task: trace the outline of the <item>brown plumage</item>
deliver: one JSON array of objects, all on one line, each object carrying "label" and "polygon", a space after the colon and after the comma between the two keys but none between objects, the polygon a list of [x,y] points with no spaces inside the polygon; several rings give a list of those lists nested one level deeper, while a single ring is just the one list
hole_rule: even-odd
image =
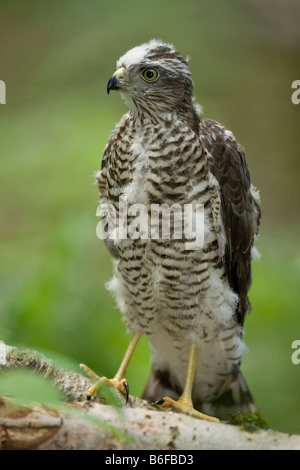
[{"label": "brown plumage", "polygon": [[201,141],[210,155],[209,162],[210,170],[217,180],[221,189],[221,205],[223,217],[226,221],[225,229],[227,242],[225,252],[226,275],[232,288],[239,296],[238,312],[240,325],[244,325],[245,314],[251,309],[247,294],[251,284],[251,250],[253,246],[255,236],[258,232],[260,221],[260,208],[257,196],[251,190],[250,176],[243,148],[235,139],[231,133],[227,133],[224,127],[215,121],[208,119],[201,119],[199,133]]},{"label": "brown plumage", "polygon": [[[106,245],[116,260],[115,273],[109,287],[115,294],[129,332],[135,335],[146,334],[150,342],[152,354],[152,370],[143,396],[153,401],[166,394],[177,399],[183,391],[189,347],[194,344],[198,353],[192,396],[196,408],[224,416],[230,410],[255,410],[255,405],[240,372],[240,365],[244,347],[242,332],[246,313],[249,309],[248,292],[251,282],[251,254],[260,219],[259,199],[257,191],[252,187],[244,152],[231,133],[215,121],[202,118],[192,98],[193,84],[187,63],[173,47],[158,41],[152,41],[127,52],[117,63],[118,70],[109,81],[108,90],[119,90],[130,109],[117,126],[106,147],[98,180],[101,203],[109,203],[119,216],[123,198],[130,204],[143,204],[149,216],[154,204],[203,204],[205,227],[204,245],[197,249],[186,249],[186,239],[142,238],[106,239]],[[133,220],[131,213],[127,223]]]}]

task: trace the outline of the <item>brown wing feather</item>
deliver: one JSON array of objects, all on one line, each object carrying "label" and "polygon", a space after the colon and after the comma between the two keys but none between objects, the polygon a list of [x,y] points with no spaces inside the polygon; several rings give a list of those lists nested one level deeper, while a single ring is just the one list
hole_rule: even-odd
[{"label": "brown wing feather", "polygon": [[215,121],[203,118],[200,123],[200,139],[209,153],[209,162],[210,170],[217,180],[220,187],[223,225],[225,229],[227,242],[225,252],[225,262],[227,278],[232,288],[239,296],[238,314],[239,322],[243,325],[245,315],[250,306],[247,293],[251,283],[251,247],[253,246],[254,238],[257,233],[260,219],[260,208],[251,190],[250,176],[243,149],[231,134],[227,132],[224,127]]},{"label": "brown wing feather", "polygon": [[[115,134],[113,133],[109,140],[109,141],[105,148],[103,158],[102,156],[101,170],[98,174],[97,179],[98,190],[100,195],[101,203],[105,203],[108,202],[107,197],[108,197],[107,192],[107,168],[109,155],[112,150],[112,147],[115,140]],[[118,250],[113,239],[107,238],[103,241],[111,254],[114,258],[118,258]],[[102,218],[102,224],[104,223]]]}]

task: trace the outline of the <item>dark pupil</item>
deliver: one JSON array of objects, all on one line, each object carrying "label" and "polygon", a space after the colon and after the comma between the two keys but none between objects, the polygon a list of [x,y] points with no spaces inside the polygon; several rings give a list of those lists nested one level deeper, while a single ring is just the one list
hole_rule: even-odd
[{"label": "dark pupil", "polygon": [[146,75],[148,79],[152,79],[154,76],[154,72],[151,70],[150,70],[146,72]]}]

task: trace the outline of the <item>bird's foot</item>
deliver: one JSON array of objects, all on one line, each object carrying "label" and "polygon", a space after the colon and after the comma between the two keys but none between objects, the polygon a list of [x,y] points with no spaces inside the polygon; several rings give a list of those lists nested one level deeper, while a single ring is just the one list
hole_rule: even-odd
[{"label": "bird's foot", "polygon": [[97,397],[102,384],[104,383],[122,392],[126,392],[126,404],[128,403],[129,393],[129,388],[127,380],[124,378],[120,378],[116,376],[114,378],[110,379],[104,376],[100,377],[96,375],[93,371],[84,364],[80,364],[80,366],[89,377],[98,381],[94,385],[89,388],[87,392],[87,399],[90,400]]},{"label": "bird's foot", "polygon": [[113,378],[114,379],[107,379],[109,378],[103,376],[91,387],[88,389],[87,394],[87,399],[90,400],[96,397],[97,397],[98,394],[102,384],[107,384],[113,388],[126,393],[126,404],[128,403],[129,393],[129,388],[128,383],[125,378],[121,379],[121,380]]},{"label": "bird's foot", "polygon": [[212,422],[219,422],[219,419],[202,413],[196,410],[190,402],[181,399],[177,400],[178,401],[172,399],[169,397],[164,397],[154,403],[154,405],[159,405],[163,407],[164,408],[172,408],[180,411],[190,416]]}]

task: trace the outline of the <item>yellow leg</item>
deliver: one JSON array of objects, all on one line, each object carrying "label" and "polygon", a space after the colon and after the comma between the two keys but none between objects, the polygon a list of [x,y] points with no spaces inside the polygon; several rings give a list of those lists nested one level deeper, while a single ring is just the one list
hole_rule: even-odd
[{"label": "yellow leg", "polygon": [[197,358],[198,352],[198,348],[193,344],[190,345],[189,354],[187,372],[185,384],[183,392],[181,396],[178,401],[174,400],[169,397],[165,397],[157,401],[155,404],[158,404],[166,408],[173,408],[181,411],[191,416],[209,421],[216,422],[220,421],[217,418],[206,415],[194,409],[192,399],[192,390],[194,379]]},{"label": "yellow leg", "polygon": [[128,384],[124,376],[125,376],[127,369],[141,335],[142,334],[136,333],[132,338],[119,368],[113,379],[109,379],[105,377],[99,377],[90,369],[84,364],[80,364],[81,367],[88,376],[93,379],[96,379],[97,381],[87,392],[87,400],[97,396],[101,383],[106,383],[122,392],[126,391],[126,402],[128,401],[129,389]]}]

